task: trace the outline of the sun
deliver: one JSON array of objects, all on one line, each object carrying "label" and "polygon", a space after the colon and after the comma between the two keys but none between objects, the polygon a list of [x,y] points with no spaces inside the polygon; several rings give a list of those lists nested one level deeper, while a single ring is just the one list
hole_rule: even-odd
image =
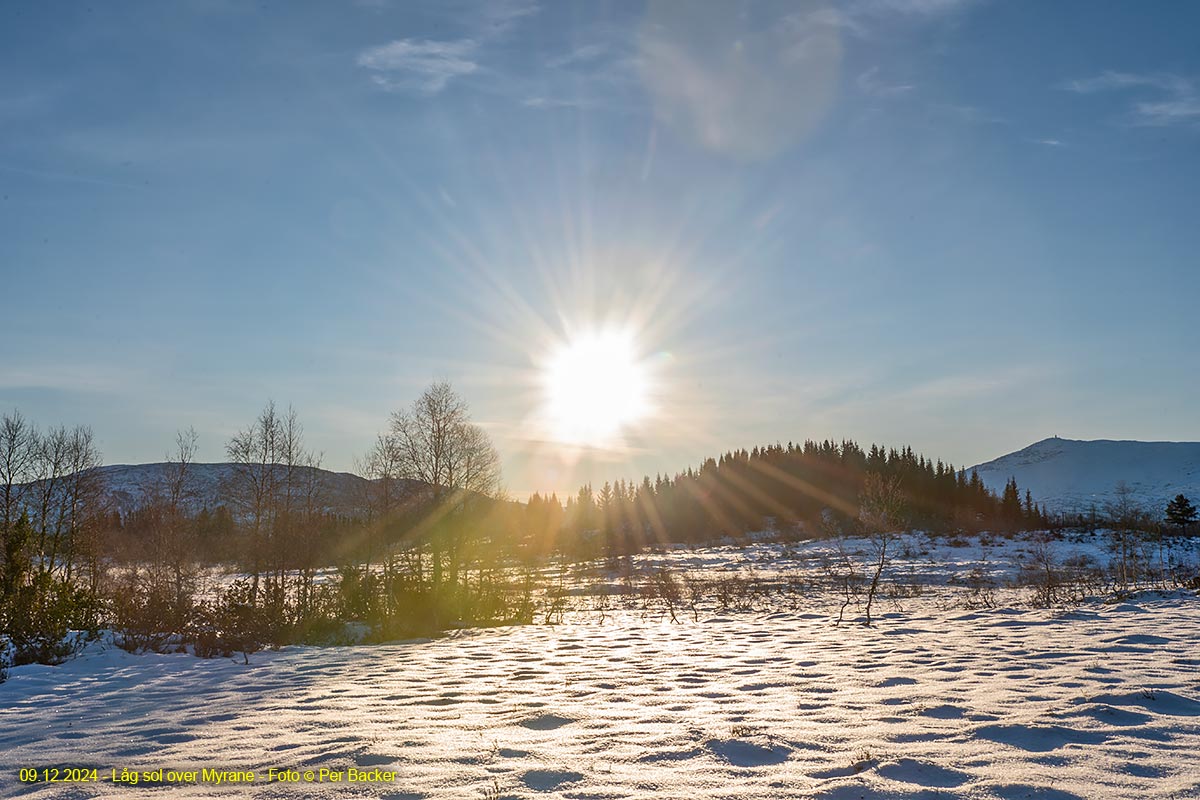
[{"label": "sun", "polygon": [[628,428],[646,417],[650,411],[650,392],[648,370],[639,357],[633,335],[622,329],[604,329],[577,334],[557,346],[546,361],[542,373],[545,395],[545,419],[550,437],[561,443],[586,447],[606,448],[619,445],[623,434]]}]

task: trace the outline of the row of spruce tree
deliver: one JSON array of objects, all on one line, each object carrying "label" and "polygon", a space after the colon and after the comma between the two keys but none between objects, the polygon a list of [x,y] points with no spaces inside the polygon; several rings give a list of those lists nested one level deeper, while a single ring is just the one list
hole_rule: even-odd
[{"label": "row of spruce tree", "polygon": [[1047,528],[1053,519],[1011,478],[999,496],[990,491],[975,472],[956,469],[953,465],[923,457],[910,448],[887,448],[872,444],[868,450],[851,440],[811,442],[779,444],[728,452],[674,476],[604,484],[598,491],[586,484],[563,505],[556,496],[532,495],[528,503],[532,529],[564,548],[579,548],[598,535],[615,552],[631,552],[654,544],[695,543],[772,528],[816,534],[855,531],[862,526],[861,499],[869,475],[897,481],[904,499],[897,525],[937,532],[993,530],[1012,531]]}]

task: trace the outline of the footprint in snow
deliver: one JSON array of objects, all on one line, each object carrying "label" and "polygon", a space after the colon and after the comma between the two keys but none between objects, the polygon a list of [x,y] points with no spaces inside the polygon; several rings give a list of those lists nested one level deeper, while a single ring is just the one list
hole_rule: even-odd
[{"label": "footprint in snow", "polygon": [[353,756],[353,759],[358,767],[370,767],[390,764],[396,761],[395,757],[377,754],[367,753],[361,753]]},{"label": "footprint in snow", "polygon": [[882,765],[876,770],[879,774],[892,780],[921,785],[947,788],[959,786],[969,780],[970,776],[966,773],[929,763],[907,758],[903,758],[898,761]]},{"label": "footprint in snow", "polygon": [[577,721],[577,720],[560,716],[553,714],[543,714],[524,720],[519,723],[521,726],[531,730],[554,730]]},{"label": "footprint in snow", "polygon": [[739,739],[711,740],[705,746],[720,759],[736,766],[747,767],[765,766],[782,763],[787,760],[790,752],[787,748],[780,745],[773,747],[767,747]]},{"label": "footprint in snow", "polygon": [[565,785],[576,782],[582,779],[583,775],[577,772],[553,770],[531,770],[522,775],[521,781],[529,788],[536,791],[553,791]]},{"label": "footprint in snow", "polygon": [[938,719],[956,719],[965,716],[965,711],[961,707],[950,704],[944,704],[929,708],[922,711],[922,715]]},{"label": "footprint in snow", "polygon": [[886,679],[877,685],[882,688],[904,685],[914,685],[918,682],[916,680],[908,677],[897,676]]}]

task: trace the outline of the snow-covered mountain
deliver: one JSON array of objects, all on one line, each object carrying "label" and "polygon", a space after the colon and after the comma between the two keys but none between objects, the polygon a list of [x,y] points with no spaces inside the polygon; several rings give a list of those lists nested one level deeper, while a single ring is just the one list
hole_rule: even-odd
[{"label": "snow-covered mountain", "polygon": [[1106,440],[1072,440],[1053,437],[975,467],[980,477],[991,490],[1000,492],[1009,478],[1014,476],[1022,492],[1029,488],[1036,502],[1043,503],[1052,511],[1087,513],[1094,506],[1100,513],[1113,498],[1116,485],[1122,481],[1132,490],[1135,500],[1153,515],[1160,516],[1169,500],[1181,493],[1196,501],[1200,499],[1200,442],[1153,442]]},{"label": "snow-covered mountain", "polygon": [[[109,465],[96,469],[116,509],[126,512],[138,507],[161,485],[169,467],[168,462],[130,465]],[[193,463],[188,468],[189,497],[187,503],[194,511],[204,507],[213,508],[223,504],[232,505],[231,494],[237,466],[229,463]],[[319,483],[324,508],[330,512],[352,514],[363,509],[368,480],[355,474],[305,467],[300,469],[313,471]]]}]

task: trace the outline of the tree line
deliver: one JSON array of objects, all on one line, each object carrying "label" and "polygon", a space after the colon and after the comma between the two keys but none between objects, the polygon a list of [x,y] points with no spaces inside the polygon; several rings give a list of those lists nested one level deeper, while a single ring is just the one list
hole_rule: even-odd
[{"label": "tree line", "polygon": [[562,506],[556,497],[531,496],[528,506],[532,530],[570,550],[600,541],[605,551],[620,554],[659,544],[695,543],[767,529],[816,535],[862,529],[864,491],[871,476],[897,483],[900,500],[891,517],[897,526],[939,532],[993,530],[1013,531],[1046,528],[1050,516],[1010,479],[999,497],[987,488],[977,474],[916,454],[911,448],[862,447],[852,440],[778,444],[732,451],[673,476],[643,477],[641,481],[606,482],[598,491],[586,484]]},{"label": "tree line", "polygon": [[[528,615],[522,604],[533,588],[502,581],[494,568],[506,555],[479,557],[480,531],[509,527],[489,520],[510,505],[499,497],[499,457],[484,432],[471,422],[466,403],[445,383],[435,383],[409,408],[396,411],[360,465],[373,480],[362,483],[361,514],[350,517],[331,513],[320,471],[321,456],[308,447],[296,412],[269,402],[252,422],[231,437],[224,448],[231,472],[220,488],[222,502],[215,508],[196,508],[196,432],[180,431],[166,462],[136,508],[124,513],[112,507],[90,428],[40,430],[17,411],[0,417],[0,664],[61,661],[102,625],[119,629],[132,647],[159,646],[167,639],[210,654],[315,638],[337,630],[344,619],[364,617],[389,634],[436,629],[460,622],[510,621]],[[245,576],[226,585],[204,586],[205,562],[232,562]]]}]

